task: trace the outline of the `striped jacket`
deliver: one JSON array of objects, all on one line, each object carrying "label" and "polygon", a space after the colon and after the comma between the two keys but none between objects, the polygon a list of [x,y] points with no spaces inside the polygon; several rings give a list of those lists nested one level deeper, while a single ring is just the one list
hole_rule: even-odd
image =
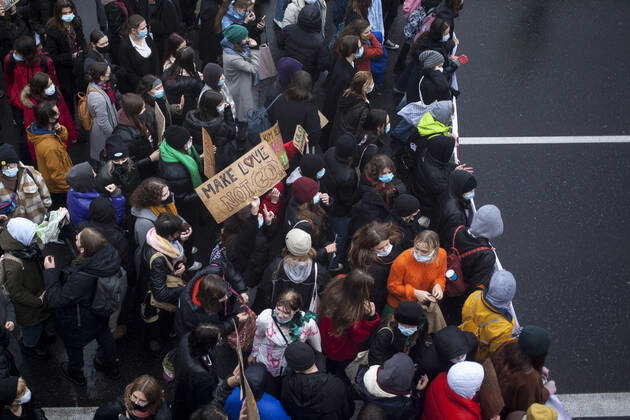
[{"label": "striped jacket", "polygon": [[[25,165],[19,162],[18,184],[15,193],[16,207],[13,213],[9,214],[9,218],[16,217],[24,217],[38,224],[42,222],[46,214],[47,210],[52,204],[50,194],[45,182],[41,174],[31,166]],[[11,200],[11,196],[14,192],[9,187],[4,184],[2,175],[0,178],[0,201],[6,201]]]}]

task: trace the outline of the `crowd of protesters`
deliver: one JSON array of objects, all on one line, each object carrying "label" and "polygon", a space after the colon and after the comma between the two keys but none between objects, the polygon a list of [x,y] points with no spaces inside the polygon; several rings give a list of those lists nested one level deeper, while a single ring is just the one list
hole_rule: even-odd
[{"label": "crowd of protesters", "polygon": [[[512,273],[498,268],[492,241],[504,233],[500,209],[490,203],[475,210],[472,200],[478,187],[473,169],[455,160],[458,137],[452,132],[456,71],[467,63],[467,56],[455,55],[460,42],[454,31],[464,0],[404,0],[404,45],[394,44],[393,25],[401,4],[391,0],[276,0],[273,19],[267,21],[255,0],[96,0],[100,26],[87,34],[73,0],[22,0],[0,12],[0,42],[4,93],[20,135],[0,143],[0,237],[2,281],[0,299],[0,396],[3,419],[45,419],[7,346],[14,336],[27,363],[51,358],[49,344],[59,337],[68,359],[59,366],[60,387],[85,387],[84,348],[94,339],[99,344],[93,367],[108,380],[118,380],[125,371],[119,340],[131,331],[142,336],[146,355],[163,360],[163,371],[147,372],[120,390],[120,398],[99,406],[94,419],[251,419],[241,396],[245,378],[261,419],[517,419],[556,419],[558,413],[545,404],[556,391],[544,362],[552,340],[544,328],[517,324],[512,304],[518,285]],[[286,177],[262,197],[254,197],[226,221],[217,224],[194,190],[205,181],[203,131],[212,137],[216,172],[226,168],[260,141],[254,129],[259,115],[279,126],[289,161]],[[60,257],[41,244],[40,231],[53,211],[68,210],[69,224],[59,232],[68,257]],[[384,69],[395,58],[395,91],[384,91]],[[88,142],[86,160],[74,163],[69,152],[76,142]],[[303,154],[292,141],[298,124],[306,130],[309,142]],[[394,95],[396,110],[374,107],[374,95]],[[496,412],[481,411],[486,399],[504,401]],[[271,52],[264,44],[273,30],[279,49]],[[498,383],[482,392],[491,370]],[[238,368],[237,340],[243,353],[243,369]]]}]

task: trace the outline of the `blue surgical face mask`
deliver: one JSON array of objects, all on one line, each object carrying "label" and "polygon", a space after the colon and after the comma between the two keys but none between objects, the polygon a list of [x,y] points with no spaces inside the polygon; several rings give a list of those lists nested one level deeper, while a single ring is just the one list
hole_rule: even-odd
[{"label": "blue surgical face mask", "polygon": [[416,260],[417,261],[423,263],[427,263],[431,261],[434,255],[435,251],[432,251],[429,255],[425,256],[421,255],[418,251],[414,249],[413,251],[413,255]]},{"label": "blue surgical face mask", "polygon": [[385,127],[385,133],[389,133],[391,128],[391,124],[389,123],[387,123]]},{"label": "blue surgical face mask", "polygon": [[10,178],[16,177],[19,169],[20,168],[15,167],[13,168],[2,169],[2,173],[6,176]]},{"label": "blue surgical face mask", "polygon": [[387,183],[391,182],[394,178],[394,174],[390,172],[390,173],[383,175],[379,176],[379,181],[384,182],[382,183]]},{"label": "blue surgical face mask", "polygon": [[401,333],[406,336],[410,336],[414,334],[417,331],[417,327],[408,327],[398,324],[398,328]]},{"label": "blue surgical face mask", "polygon": [[51,96],[55,94],[56,90],[56,88],[54,84],[52,84],[44,90],[44,92],[47,96]]},{"label": "blue surgical face mask", "polygon": [[61,17],[61,19],[65,22],[70,22],[74,20],[75,16],[73,13],[69,13],[71,14],[63,14]]},{"label": "blue surgical face mask", "polygon": [[475,194],[474,190],[463,194],[463,198],[466,200],[470,200],[474,198]]},{"label": "blue surgical face mask", "polygon": [[227,104],[223,103],[217,108],[217,110],[219,113],[223,113],[225,109],[226,105]]},{"label": "blue surgical face mask", "polygon": [[163,98],[165,94],[164,88],[159,90],[155,91],[154,98],[159,99]]},{"label": "blue surgical face mask", "polygon": [[319,171],[318,171],[316,175],[317,179],[321,179],[325,174],[326,170],[327,169],[323,168]]},{"label": "blue surgical face mask", "polygon": [[443,35],[442,38],[442,42],[447,42],[450,38],[451,37],[450,33],[446,35]]},{"label": "blue surgical face mask", "polygon": [[393,248],[393,244],[390,243],[385,251],[375,254],[379,257],[387,257],[391,252]]},{"label": "blue surgical face mask", "polygon": [[219,88],[224,86],[225,84],[225,79],[222,79],[218,81],[217,85]]},{"label": "blue surgical face mask", "polygon": [[355,58],[357,59],[361,58],[364,52],[364,50],[363,46],[361,46],[358,51],[354,54]]},{"label": "blue surgical face mask", "polygon": [[312,198],[314,204],[319,204],[321,199],[320,193],[318,192],[313,198],[313,200]]},{"label": "blue surgical face mask", "polygon": [[24,61],[23,57],[14,52],[13,55],[14,60],[19,62]]},{"label": "blue surgical face mask", "polygon": [[146,28],[140,31],[139,31],[137,36],[142,39],[146,38],[148,35],[148,28],[147,30]]}]

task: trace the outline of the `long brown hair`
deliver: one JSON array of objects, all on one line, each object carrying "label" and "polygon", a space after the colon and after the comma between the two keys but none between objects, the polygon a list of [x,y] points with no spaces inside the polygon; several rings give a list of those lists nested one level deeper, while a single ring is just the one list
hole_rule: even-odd
[{"label": "long brown hair", "polygon": [[395,174],[396,169],[394,163],[391,158],[384,154],[380,154],[373,157],[366,165],[364,171],[364,176],[371,184],[377,188],[383,198],[389,203],[392,199],[392,197],[395,192],[395,188],[393,182],[385,183],[379,181],[380,174],[384,169],[388,168]]},{"label": "long brown hair", "polygon": [[504,350],[502,351],[505,358],[505,362],[503,370],[497,373],[509,374],[527,371],[534,368],[536,371],[541,372],[545,362],[546,354],[532,358],[521,350],[518,340],[513,340],[503,344]]},{"label": "long brown hair", "polygon": [[131,396],[134,392],[139,391],[143,393],[148,403],[147,407],[147,411],[153,414],[157,413],[164,403],[164,390],[156,379],[149,375],[142,375],[126,386],[123,397],[125,407],[128,412],[133,412],[133,404],[131,401]]},{"label": "long brown hair", "polygon": [[344,58],[349,56],[355,53],[359,50],[359,42],[360,38],[355,35],[345,35],[339,37],[335,42],[332,49],[333,56],[336,58]]},{"label": "long brown hair", "polygon": [[57,0],[54,6],[53,16],[48,20],[47,25],[54,27],[63,33],[65,33],[64,23],[61,19],[62,11],[65,8],[71,8],[73,13],[75,17],[69,24],[73,26],[77,25],[82,25],[80,17],[72,0]]},{"label": "long brown hair", "polygon": [[125,93],[122,98],[122,108],[124,112],[131,120],[136,128],[140,131],[143,136],[148,136],[149,132],[144,122],[140,118],[140,113],[142,109],[145,105],[142,97],[136,94],[132,93]]},{"label": "long brown hair", "polygon": [[374,280],[372,276],[365,271],[360,269],[355,269],[346,276],[341,275],[336,277],[328,284],[324,290],[319,308],[319,315],[327,317],[332,321],[332,334],[336,336],[341,336],[358,321],[368,314],[365,302],[369,302],[371,292],[374,286]]},{"label": "long brown hair", "polygon": [[356,12],[364,19],[368,19],[368,11],[372,4],[372,0],[350,0],[346,13],[346,17],[350,16],[352,12]]},{"label": "long brown hair", "polygon": [[372,249],[383,241],[388,239],[393,245],[400,241],[402,235],[400,230],[393,222],[385,223],[374,221],[356,231],[353,236],[350,250],[348,255],[348,259],[352,268],[357,269],[365,269],[379,259],[379,258]]},{"label": "long brown hair", "polygon": [[297,207],[298,212],[297,212],[299,220],[307,220],[310,224],[311,235],[314,241],[316,241],[321,233],[321,227],[326,225],[327,215],[325,210],[320,206],[313,203],[311,200],[302,204]]},{"label": "long brown hair", "polygon": [[364,99],[367,99],[364,87],[374,82],[371,72],[365,71],[358,71],[353,77],[348,88],[343,92],[343,96],[356,95]]}]

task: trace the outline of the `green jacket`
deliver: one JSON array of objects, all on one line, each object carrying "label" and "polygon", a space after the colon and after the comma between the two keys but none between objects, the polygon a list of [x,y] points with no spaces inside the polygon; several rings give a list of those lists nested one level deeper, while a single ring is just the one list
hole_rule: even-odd
[{"label": "green jacket", "polygon": [[[17,323],[21,326],[32,326],[48,318],[50,314],[42,301],[38,298],[44,290],[44,284],[40,262],[36,259],[20,259],[21,263],[12,259],[3,257],[3,265],[0,269],[4,269],[4,284],[15,307],[16,317]],[[7,253],[11,253],[11,251],[25,248],[21,243],[16,240],[4,229],[0,234],[0,247]]]}]

